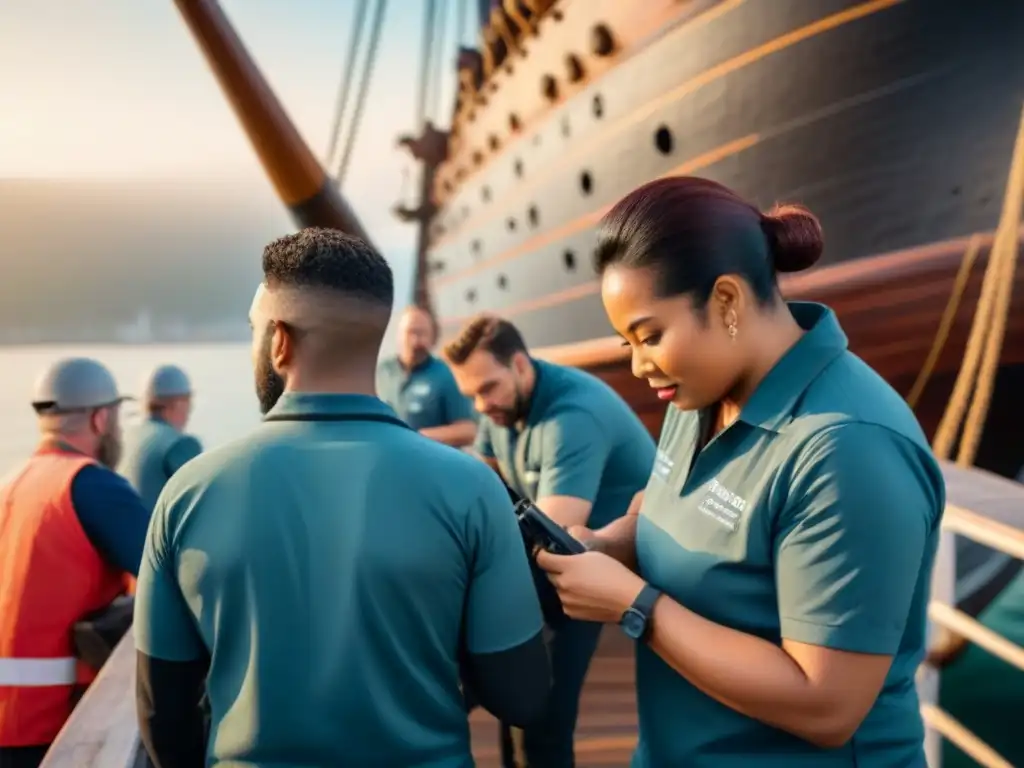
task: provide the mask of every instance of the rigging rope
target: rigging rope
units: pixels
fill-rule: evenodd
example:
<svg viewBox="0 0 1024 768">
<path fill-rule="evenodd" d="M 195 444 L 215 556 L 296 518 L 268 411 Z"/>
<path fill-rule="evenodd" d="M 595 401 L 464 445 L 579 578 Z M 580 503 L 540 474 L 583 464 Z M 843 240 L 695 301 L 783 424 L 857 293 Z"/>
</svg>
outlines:
<svg viewBox="0 0 1024 768">
<path fill-rule="evenodd" d="M 970 467 L 975 458 L 991 401 L 1014 285 L 1014 274 L 1019 251 L 1022 210 L 1024 206 L 1024 110 L 1022 115 L 1010 169 L 1001 217 L 990 251 L 978 304 L 975 313 L 963 360 L 952 394 L 933 441 L 933 449 L 938 458 L 946 458 L 950 455 L 966 411 L 956 463 Z"/>
<path fill-rule="evenodd" d="M 929 381 L 950 334 L 964 294 L 966 290 L 973 267 L 981 248 L 981 238 L 976 234 L 971 238 L 961 263 L 935 338 L 925 362 L 906 398 L 907 403 L 914 410 Z"/>
<path fill-rule="evenodd" d="M 467 4 L 468 0 L 457 0 L 455 28 L 455 35 L 456 49 L 461 47 L 466 38 L 466 32 L 465 28 L 468 16 L 467 10 Z"/>
<path fill-rule="evenodd" d="M 433 28 L 435 24 L 436 12 L 436 0 L 426 0 L 421 55 L 420 74 L 416 105 L 415 122 L 418 130 L 422 130 L 426 116 L 426 104 L 432 54 Z"/>
<path fill-rule="evenodd" d="M 367 0 L 358 0 L 353 17 L 353 24 L 350 34 L 342 78 L 336 100 L 335 108 L 329 135 L 329 141 L 324 160 L 328 166 L 333 162 L 341 132 L 341 127 L 349 97 L 350 88 L 355 68 L 355 61 L 360 47 L 367 6 Z"/>
<path fill-rule="evenodd" d="M 362 76 L 353 112 L 351 126 L 347 136 L 335 178 L 336 184 L 340 189 L 345 176 L 354 146 L 373 71 L 387 4 L 387 0 L 378 0 L 371 25 L 370 38 L 368 46 L 366 63 Z"/>
<path fill-rule="evenodd" d="M 444 0 L 439 0 L 439 5 L 436 10 L 435 26 L 436 30 L 436 48 L 431 63 L 430 81 L 429 90 L 430 96 L 428 100 L 427 113 L 428 118 L 436 125 L 440 122 L 440 105 L 444 78 L 445 58 L 445 45 L 448 22 L 448 10 L 449 4 Z"/>
</svg>

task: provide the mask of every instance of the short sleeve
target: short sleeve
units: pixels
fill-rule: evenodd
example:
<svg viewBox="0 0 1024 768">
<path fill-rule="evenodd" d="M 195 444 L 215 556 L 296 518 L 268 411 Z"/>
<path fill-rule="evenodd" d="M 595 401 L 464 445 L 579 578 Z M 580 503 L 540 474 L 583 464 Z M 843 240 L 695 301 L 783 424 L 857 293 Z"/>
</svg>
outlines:
<svg viewBox="0 0 1024 768">
<path fill-rule="evenodd" d="M 491 423 L 489 419 L 481 418 L 478 424 L 477 431 L 474 443 L 474 450 L 482 457 L 488 459 L 492 459 L 496 458 L 491 437 Z"/>
<path fill-rule="evenodd" d="M 198 439 L 190 435 L 183 435 L 172 445 L 165 456 L 164 465 L 167 476 L 171 477 L 186 464 L 202 452 L 202 446 Z"/>
<path fill-rule="evenodd" d="M 173 501 L 169 502 L 164 493 L 159 499 L 153 512 L 149 527 L 136 589 L 134 615 L 134 637 L 138 650 L 155 659 L 179 662 L 202 659 L 206 652 L 193 615 L 184 598 L 177 580 L 175 551 L 169 535 L 169 520 L 173 518 Z"/>
<path fill-rule="evenodd" d="M 924 449 L 881 426 L 848 423 L 819 434 L 800 452 L 789 480 L 786 505 L 775 525 L 776 578 L 782 637 L 800 642 L 853 652 L 895 655 L 902 639 L 916 591 L 929 588 L 927 581 L 937 542 L 937 532 L 944 500 L 944 486 L 937 465 Z"/>
<path fill-rule="evenodd" d="M 466 640 L 468 652 L 478 655 L 501 652 L 523 644 L 542 630 L 543 620 L 526 551 L 508 494 L 492 473 L 487 472 L 482 481 L 477 507 L 471 511 L 470 528 L 473 562 L 466 609 Z"/>
<path fill-rule="evenodd" d="M 591 414 L 575 410 L 557 413 L 554 418 L 543 426 L 541 470 L 537 498 L 552 496 L 570 496 L 593 503 L 597 496 L 609 451 L 607 436 L 600 428 L 597 421 Z"/>
<path fill-rule="evenodd" d="M 443 397 L 445 416 L 445 420 L 448 425 L 460 421 L 475 420 L 475 412 L 469 399 L 460 392 L 453 376 L 449 370 L 445 378 Z"/>
</svg>

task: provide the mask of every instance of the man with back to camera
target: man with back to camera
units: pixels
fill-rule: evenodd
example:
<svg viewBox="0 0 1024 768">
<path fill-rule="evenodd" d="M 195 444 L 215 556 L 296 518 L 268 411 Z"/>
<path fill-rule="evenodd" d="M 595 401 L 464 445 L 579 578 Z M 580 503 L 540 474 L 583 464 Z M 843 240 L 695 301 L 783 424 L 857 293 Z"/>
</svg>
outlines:
<svg viewBox="0 0 1024 768">
<path fill-rule="evenodd" d="M 516 493 L 533 501 L 546 514 L 564 527 L 585 526 L 597 529 L 624 515 L 636 493 L 646 486 L 654 459 L 655 443 L 637 416 L 609 386 L 585 372 L 532 359 L 519 332 L 509 321 L 483 314 L 472 320 L 444 350 L 459 387 L 482 415 L 475 446 L 478 454 L 498 472 Z M 554 679 L 548 716 L 523 731 L 523 747 L 530 766 L 573 766 L 573 738 L 581 690 L 589 663 L 598 643 L 601 625 L 549 616 Z M 514 765 L 510 733 L 502 726 L 502 755 L 506 766 Z M 538 588 L 543 594 L 551 590 L 545 576 L 537 570 Z"/>
<path fill-rule="evenodd" d="M 285 765 L 471 767 L 468 720 L 460 684 L 459 667 L 483 704 L 498 716 L 523 725 L 543 713 L 549 687 L 549 669 L 538 602 L 514 513 L 502 484 L 474 458 L 420 436 L 374 395 L 375 364 L 391 311 L 394 284 L 389 266 L 369 245 L 338 231 L 313 228 L 274 241 L 263 251 L 264 276 L 251 308 L 256 389 L 265 420 L 250 436 L 195 458 L 170 479 L 154 510 L 137 591 L 135 635 L 138 652 L 138 711 L 142 739 L 157 768 L 227 763 L 255 768 Z M 208 749 L 198 702 L 205 682 L 212 712 Z"/>
<path fill-rule="evenodd" d="M 162 365 L 153 370 L 146 378 L 143 387 L 143 400 L 146 411 L 145 419 L 127 433 L 122 457 L 117 470 L 126 477 L 142 498 L 147 508 L 151 511 L 166 481 L 187 462 L 201 453 L 202 446 L 194 436 L 184 434 L 191 412 L 192 389 L 189 379 L 183 370 L 173 365 Z"/>
<path fill-rule="evenodd" d="M 381 362 L 377 370 L 377 390 L 380 398 L 390 405 L 403 420 L 422 434 L 440 442 L 459 448 L 472 444 L 477 433 L 471 403 L 459 392 L 448 366 L 431 353 L 437 337 L 436 319 L 424 308 L 412 305 L 405 308 L 400 318 L 398 329 L 398 351 L 396 355 Z"/>
<path fill-rule="evenodd" d="M 7 476 L 0 487 L 0 768 L 35 768 L 72 711 L 76 692 L 91 681 L 96 671 L 75 660 L 74 624 L 104 609 L 126 591 L 125 574 L 137 574 L 150 515 L 126 480 L 112 471 L 120 452 L 119 408 L 123 399 L 111 374 L 101 363 L 87 358 L 62 359 L 45 370 L 36 382 L 32 403 L 40 424 L 41 441 L 30 459 Z"/>
</svg>

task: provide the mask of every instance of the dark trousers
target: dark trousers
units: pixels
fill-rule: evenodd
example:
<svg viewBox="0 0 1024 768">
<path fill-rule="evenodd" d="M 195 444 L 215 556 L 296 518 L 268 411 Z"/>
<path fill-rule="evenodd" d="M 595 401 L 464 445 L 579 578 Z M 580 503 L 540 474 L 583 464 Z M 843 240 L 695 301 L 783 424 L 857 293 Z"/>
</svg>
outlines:
<svg viewBox="0 0 1024 768">
<path fill-rule="evenodd" d="M 50 745 L 41 745 L 39 746 L 7 747 L 0 747 L 0 768 L 38 768 Z"/>
<path fill-rule="evenodd" d="M 522 731 L 520 760 L 524 758 L 529 768 L 571 768 L 575 767 L 574 752 L 574 733 L 579 707 L 580 695 L 591 659 L 596 649 L 603 625 L 566 619 L 562 619 L 552 631 L 549 646 L 553 676 L 551 693 L 545 717 Z M 517 751 L 510 728 L 502 723 L 499 728 L 503 768 L 516 768 Z"/>
</svg>

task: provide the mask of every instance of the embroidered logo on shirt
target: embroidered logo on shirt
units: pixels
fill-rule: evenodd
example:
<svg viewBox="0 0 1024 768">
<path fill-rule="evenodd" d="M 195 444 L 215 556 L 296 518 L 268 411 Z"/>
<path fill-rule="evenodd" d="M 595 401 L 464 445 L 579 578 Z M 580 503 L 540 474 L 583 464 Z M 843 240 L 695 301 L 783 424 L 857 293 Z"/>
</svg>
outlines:
<svg viewBox="0 0 1024 768">
<path fill-rule="evenodd" d="M 656 455 L 652 471 L 652 475 L 666 483 L 669 479 L 674 464 L 673 460 L 660 449 L 656 451 Z"/>
<path fill-rule="evenodd" d="M 427 397 L 431 392 L 431 384 L 424 382 L 420 382 L 413 384 L 410 388 L 410 394 L 419 397 Z"/>
<path fill-rule="evenodd" d="M 743 498 L 721 484 L 716 477 L 707 484 L 708 493 L 701 502 L 698 508 L 701 513 L 711 518 L 731 531 L 735 531 L 741 516 L 746 511 L 747 501 Z"/>
</svg>

